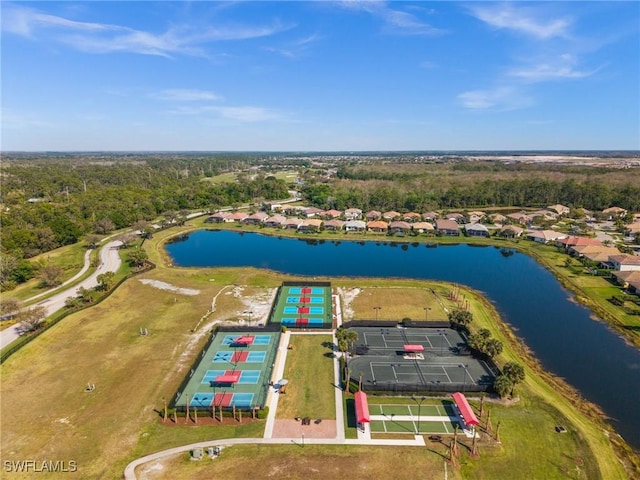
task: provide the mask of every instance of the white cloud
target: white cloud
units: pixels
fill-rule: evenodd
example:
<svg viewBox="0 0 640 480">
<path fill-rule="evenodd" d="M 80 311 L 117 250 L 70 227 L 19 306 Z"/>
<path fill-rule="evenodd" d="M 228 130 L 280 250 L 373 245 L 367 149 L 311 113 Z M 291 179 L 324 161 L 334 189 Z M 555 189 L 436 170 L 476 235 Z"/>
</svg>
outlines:
<svg viewBox="0 0 640 480">
<path fill-rule="evenodd" d="M 445 31 L 434 27 L 429 24 L 422 21 L 415 15 L 406 11 L 390 8 L 386 2 L 374 0 L 345 0 L 336 4 L 342 8 L 353 11 L 367 13 L 382 19 L 385 24 L 386 30 L 394 33 L 418 35 L 436 35 L 445 33 Z"/>
<path fill-rule="evenodd" d="M 169 111 L 169 114 L 198 116 L 216 114 L 220 117 L 228 120 L 232 120 L 245 123 L 249 123 L 266 121 L 283 120 L 282 114 L 262 107 L 250 106 L 227 106 L 205 105 L 199 106 L 182 106 Z"/>
<path fill-rule="evenodd" d="M 529 82 L 536 82 L 553 80 L 572 79 L 576 79 L 588 77 L 595 73 L 600 69 L 584 70 L 577 69 L 578 60 L 573 54 L 564 53 L 554 58 L 546 59 L 537 59 L 523 66 L 511 69 L 507 72 L 510 76 L 522 79 Z"/>
<path fill-rule="evenodd" d="M 472 15 L 491 26 L 500 29 L 505 29 L 510 30 L 540 39 L 548 39 L 556 37 L 564 37 L 568 36 L 571 22 L 568 18 L 543 18 L 547 14 L 542 10 L 537 10 L 529 7 L 521 6 L 516 6 L 512 4 L 500 4 L 484 5 L 475 5 L 470 8 Z"/>
<path fill-rule="evenodd" d="M 270 36 L 293 27 L 291 25 L 284 25 L 279 22 L 261 26 L 231 25 L 197 28 L 189 25 L 175 26 L 161 33 L 157 33 L 138 30 L 125 26 L 87 22 L 80 22 L 48 14 L 29 8 L 13 6 L 3 8 L 2 31 L 32 38 L 47 36 L 46 41 L 57 41 L 88 53 L 102 53 L 123 52 L 170 57 L 176 54 L 199 56 L 206 56 L 200 45 L 217 41 L 242 40 Z"/>
<path fill-rule="evenodd" d="M 533 100 L 525 93 L 514 87 L 504 86 L 492 89 L 484 90 L 475 90 L 464 92 L 458 95 L 458 101 L 466 108 L 474 110 L 498 110 L 503 111 L 524 108 L 533 104 Z"/>
<path fill-rule="evenodd" d="M 298 58 L 306 54 L 311 45 L 323 38 L 315 33 L 289 43 L 285 46 L 280 47 L 268 46 L 261 48 L 265 51 L 275 53 L 288 58 Z"/>
<path fill-rule="evenodd" d="M 154 98 L 171 101 L 184 101 L 188 102 L 193 101 L 214 101 L 221 100 L 222 97 L 212 92 L 194 89 L 167 89 L 150 95 Z"/>
</svg>

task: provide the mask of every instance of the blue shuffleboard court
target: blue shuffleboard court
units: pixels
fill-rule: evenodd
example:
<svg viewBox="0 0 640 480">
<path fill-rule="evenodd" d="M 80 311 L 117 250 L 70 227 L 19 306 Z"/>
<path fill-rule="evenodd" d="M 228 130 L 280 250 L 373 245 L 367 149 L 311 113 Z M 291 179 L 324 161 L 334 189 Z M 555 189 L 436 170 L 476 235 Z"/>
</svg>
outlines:
<svg viewBox="0 0 640 480">
<path fill-rule="evenodd" d="M 284 314 L 297 314 L 298 312 L 298 307 L 289 306 L 285 306 L 284 309 Z"/>
<path fill-rule="evenodd" d="M 215 362 L 230 362 L 233 357 L 234 352 L 228 351 L 219 351 L 215 353 L 215 354 L 212 361 Z"/>
<path fill-rule="evenodd" d="M 306 295 L 310 294 L 317 295 L 321 295 L 325 292 L 323 287 L 314 287 L 310 288 L 306 287 L 305 294 Z M 300 295 L 303 293 L 302 288 L 303 287 L 289 287 L 288 292 L 289 295 Z"/>
<path fill-rule="evenodd" d="M 190 407 L 207 407 L 211 406 L 214 397 L 214 393 L 196 393 L 190 401 L 189 404 Z"/>
<path fill-rule="evenodd" d="M 306 297 L 288 296 L 286 299 L 286 303 L 291 304 L 311 303 L 312 304 L 323 304 L 324 302 L 324 298 L 322 297 Z M 303 301 L 303 297 L 304 298 L 308 299 L 308 301 Z"/>
<path fill-rule="evenodd" d="M 302 291 L 301 287 L 289 287 L 289 294 L 296 295 L 300 295 Z"/>
<path fill-rule="evenodd" d="M 226 374 L 224 370 L 207 370 L 201 382 L 201 383 L 206 384 L 210 384 L 210 383 L 215 381 L 216 377 Z"/>
<path fill-rule="evenodd" d="M 300 302 L 300 298 L 302 297 L 292 296 L 288 296 L 286 299 L 286 303 L 295 304 L 299 304 Z"/>
<path fill-rule="evenodd" d="M 232 398 L 231 405 L 235 405 L 237 407 L 251 407 L 254 395 L 253 393 L 234 393 Z"/>
<path fill-rule="evenodd" d="M 257 351 L 259 352 L 249 352 L 245 361 L 245 363 L 264 363 L 266 356 L 266 352 L 262 351 Z"/>
<path fill-rule="evenodd" d="M 313 306 L 308 308 L 310 308 L 310 314 L 313 315 L 322 315 L 324 312 L 324 307 L 321 307 Z"/>
<path fill-rule="evenodd" d="M 255 384 L 259 383 L 260 371 L 243 370 L 239 379 L 238 383 L 243 384 Z"/>
</svg>

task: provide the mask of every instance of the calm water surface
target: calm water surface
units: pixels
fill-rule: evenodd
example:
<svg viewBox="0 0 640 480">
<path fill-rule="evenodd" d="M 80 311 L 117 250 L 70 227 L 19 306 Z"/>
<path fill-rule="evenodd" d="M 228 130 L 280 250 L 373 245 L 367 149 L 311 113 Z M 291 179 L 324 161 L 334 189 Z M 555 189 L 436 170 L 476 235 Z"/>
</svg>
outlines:
<svg viewBox="0 0 640 480">
<path fill-rule="evenodd" d="M 297 275 L 399 277 L 434 279 L 464 284 L 483 292 L 494 304 L 502 316 L 533 351 L 546 369 L 565 379 L 591 401 L 601 406 L 618 432 L 636 449 L 640 448 L 640 351 L 628 345 L 602 323 L 590 319 L 591 311 L 571 301 L 570 295 L 549 272 L 528 256 L 518 253 L 504 257 L 498 248 L 463 245 L 429 247 L 424 244 L 400 244 L 394 243 L 288 239 L 248 233 L 203 230 L 168 245 L 167 249 L 175 265 L 207 267 L 228 266 L 252 266 Z"/>
</svg>

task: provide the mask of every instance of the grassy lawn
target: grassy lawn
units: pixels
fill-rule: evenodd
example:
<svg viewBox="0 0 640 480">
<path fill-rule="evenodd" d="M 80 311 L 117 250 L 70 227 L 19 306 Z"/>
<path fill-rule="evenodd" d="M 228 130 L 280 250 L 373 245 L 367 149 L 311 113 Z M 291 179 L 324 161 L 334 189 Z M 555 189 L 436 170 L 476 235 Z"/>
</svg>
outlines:
<svg viewBox="0 0 640 480">
<path fill-rule="evenodd" d="M 378 320 L 395 320 L 400 321 L 404 318 L 421 321 L 427 320 L 434 321 L 440 321 L 447 320 L 447 315 L 437 297 L 427 288 L 364 288 L 354 300 L 351 306 L 354 311 L 354 320 L 375 319 L 375 312 L 374 307 L 381 307 L 378 313 Z M 424 308 L 428 309 L 425 314 Z"/>
<path fill-rule="evenodd" d="M 414 480 L 418 478 L 444 479 L 443 446 L 433 446 L 433 451 L 417 447 L 375 447 L 316 445 L 295 446 L 283 445 L 238 445 L 223 449 L 221 456 L 213 461 L 207 458 L 198 462 L 190 461 L 187 454 L 176 456 L 164 463 L 162 469 L 157 468 L 149 478 L 160 480 L 208 480 L 212 478 L 223 478 L 227 480 L 244 480 L 250 478 L 285 478 L 291 480 L 321 480 L 345 478 L 352 480 L 364 480 L 379 479 Z M 448 480 L 458 480 L 462 478 L 459 471 L 448 467 Z M 401 466 L 395 460 L 401 459 Z"/>
<path fill-rule="evenodd" d="M 286 387 L 286 393 L 280 396 L 278 403 L 277 418 L 291 419 L 297 416 L 304 417 L 327 419 L 335 419 L 335 394 L 333 366 L 334 359 L 328 356 L 332 351 L 323 344 L 332 343 L 332 337 L 328 335 L 299 335 L 292 334 L 290 343 L 294 347 L 287 354 L 284 376 L 290 382 Z"/>
</svg>

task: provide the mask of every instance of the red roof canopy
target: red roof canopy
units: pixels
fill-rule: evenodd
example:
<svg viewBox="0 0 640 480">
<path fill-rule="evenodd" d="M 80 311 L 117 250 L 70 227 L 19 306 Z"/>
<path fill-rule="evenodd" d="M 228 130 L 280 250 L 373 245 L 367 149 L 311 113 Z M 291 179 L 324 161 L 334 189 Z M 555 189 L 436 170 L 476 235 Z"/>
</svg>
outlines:
<svg viewBox="0 0 640 480">
<path fill-rule="evenodd" d="M 243 344 L 247 345 L 248 344 L 252 344 L 254 340 L 254 336 L 246 335 L 245 336 L 237 337 L 232 341 L 236 344 Z"/>
<path fill-rule="evenodd" d="M 369 414 L 368 403 L 366 394 L 362 391 L 359 391 L 354 394 L 357 423 L 366 423 L 370 422 L 370 418 Z"/>
<path fill-rule="evenodd" d="M 229 383 L 233 384 L 238 382 L 241 375 L 241 371 L 236 371 L 238 372 L 230 373 L 225 373 L 224 375 L 220 375 L 215 378 L 215 382 L 218 383 Z"/>
<path fill-rule="evenodd" d="M 422 345 L 404 345 L 404 351 L 409 352 L 420 352 L 424 351 L 424 346 Z"/>
<path fill-rule="evenodd" d="M 479 422 L 468 402 L 465 396 L 459 392 L 455 392 L 452 396 L 461 414 L 462 418 L 467 425 L 478 425 Z"/>
</svg>

